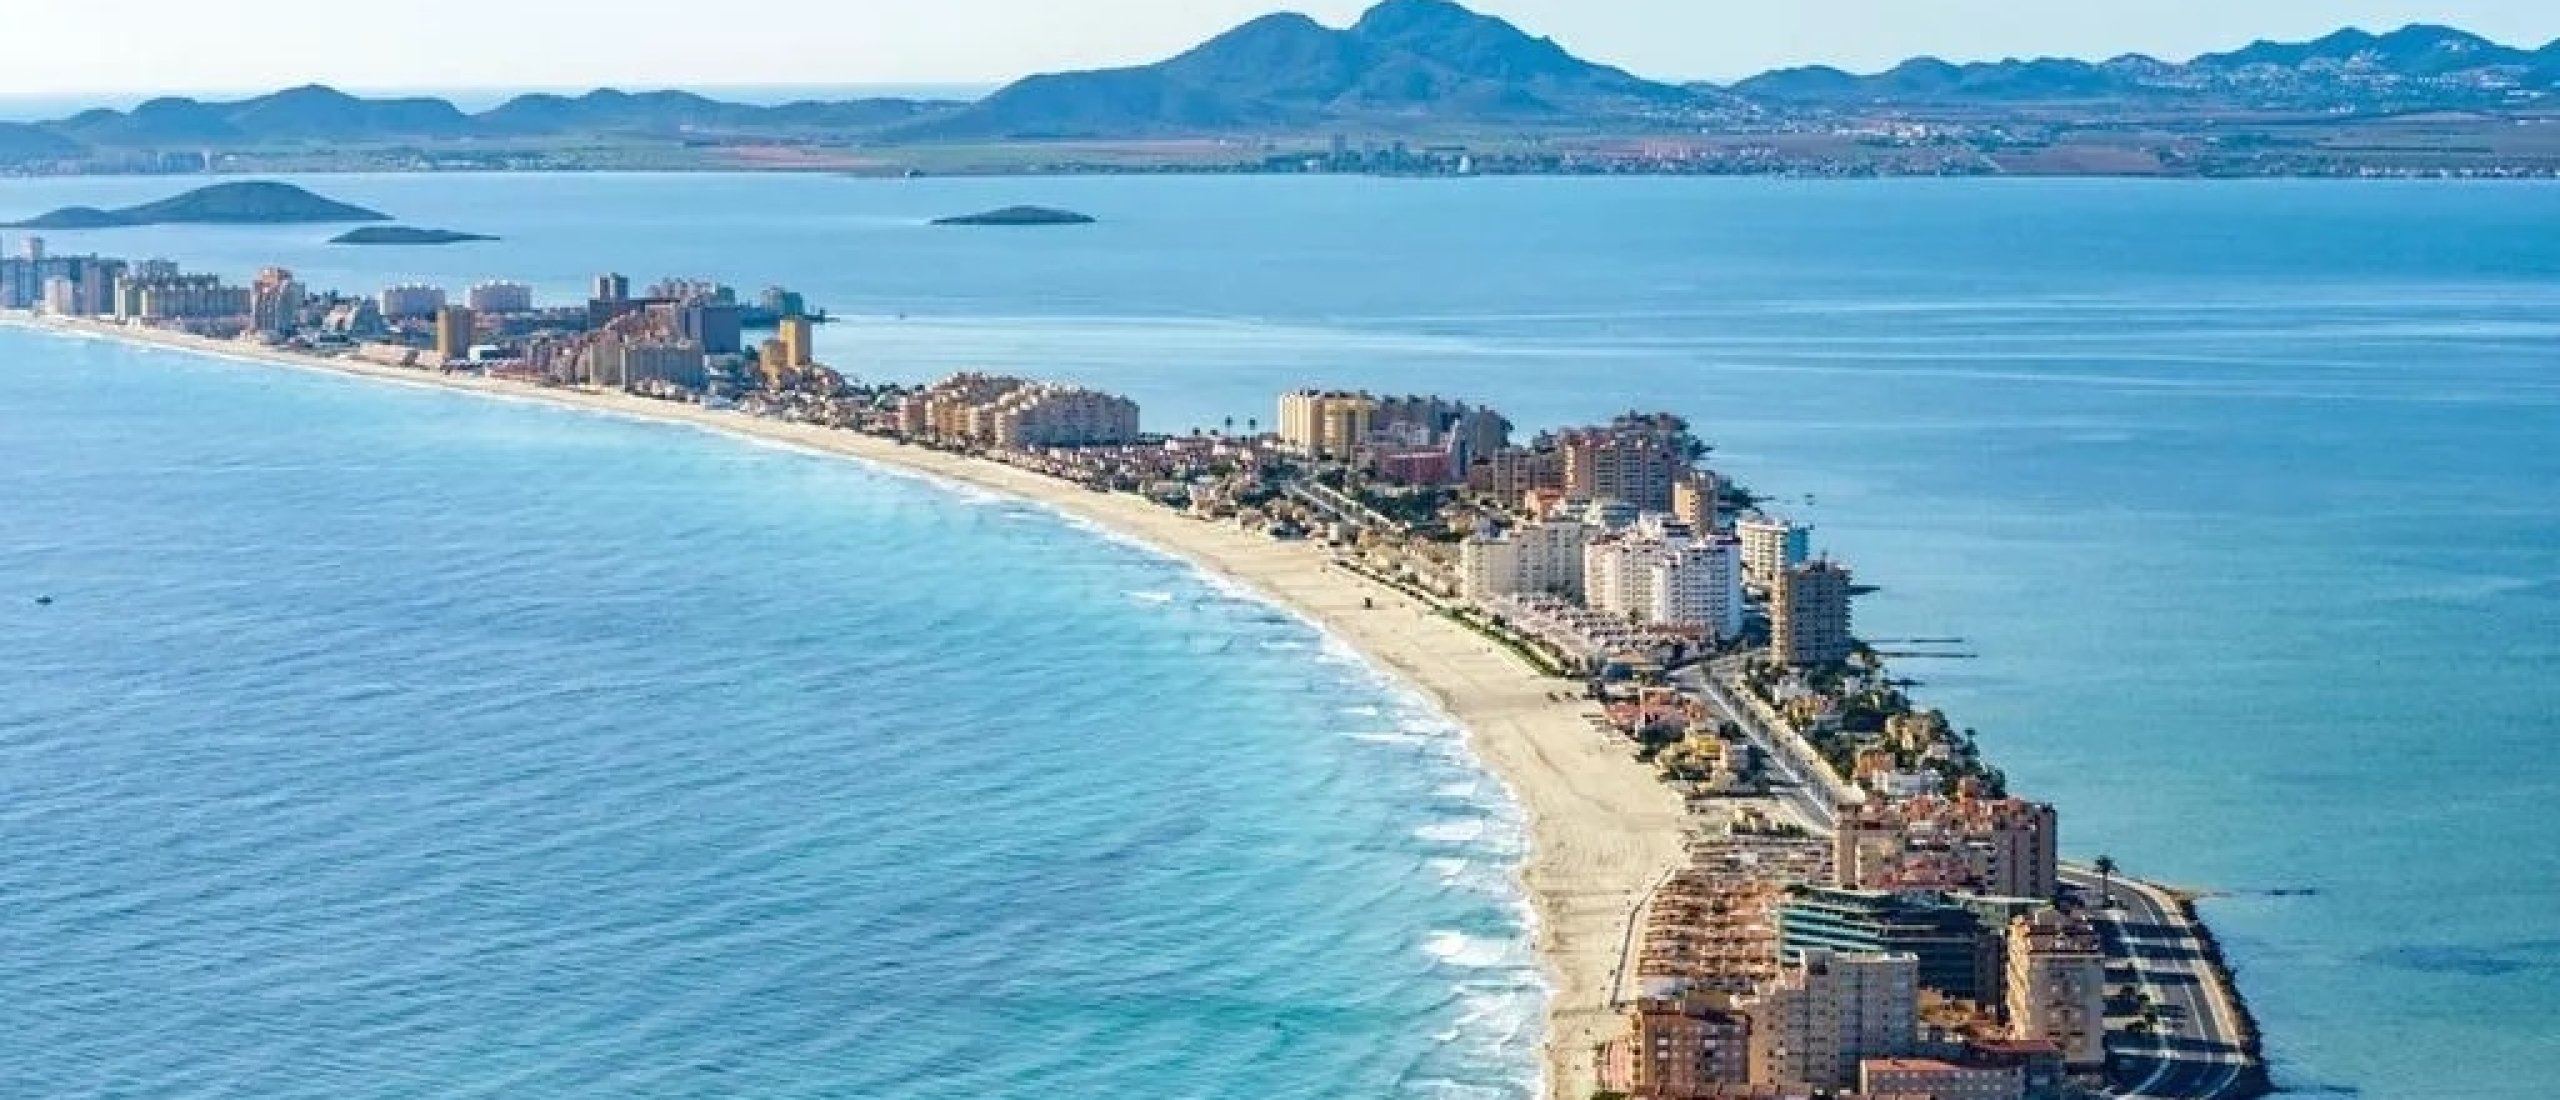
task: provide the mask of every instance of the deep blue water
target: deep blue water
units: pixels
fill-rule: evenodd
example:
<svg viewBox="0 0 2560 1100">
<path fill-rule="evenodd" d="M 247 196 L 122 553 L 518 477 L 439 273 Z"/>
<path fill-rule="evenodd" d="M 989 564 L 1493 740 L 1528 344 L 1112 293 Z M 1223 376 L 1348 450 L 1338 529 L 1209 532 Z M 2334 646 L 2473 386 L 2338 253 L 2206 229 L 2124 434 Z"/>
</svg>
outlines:
<svg viewBox="0 0 2560 1100">
<path fill-rule="evenodd" d="M 1536 996 L 1501 877 L 1512 829 L 1445 729 L 1350 664 L 1305 662 L 1313 634 L 1160 561 L 1024 509 L 680 431 L 0 333 L 0 575 L 64 597 L 41 614 L 0 597 L 0 927 L 6 1091 L 307 1094 L 1044 1095 L 1167 1085 L 1178 1095 L 1429 1095 L 1426 1080 L 1521 1090 Z M 2560 782 L 2549 752 L 2560 617 L 2560 189 L 2543 185 L 2051 182 L 1048 180 L 863 182 L 817 177 L 408 177 L 317 180 L 332 195 L 507 241 L 448 250 L 332 251 L 313 230 L 156 230 L 53 237 L 53 248 L 165 254 L 233 273 L 281 260 L 323 286 L 515 276 L 565 297 L 601 268 L 791 284 L 855 320 L 825 330 L 820 350 L 856 375 L 918 379 L 968 365 L 1068 376 L 1135 393 L 1162 430 L 1270 417 L 1270 394 L 1306 382 L 1480 396 L 1535 426 L 1666 404 L 1698 419 L 1728 471 L 1781 498 L 1882 593 L 1860 608 L 1870 637 L 1963 635 L 1980 659 L 1908 665 L 2030 793 L 2061 804 L 2066 850 L 2207 889 L 2287 1085 L 2384 1097 L 2527 1097 L 2560 1062 L 2560 848 L 2537 839 Z M 1018 200 L 1080 207 L 1104 223 L 1054 234 L 930 230 L 921 220 Z M 157 198 L 172 180 L 0 183 L 0 212 Z"/>
</svg>

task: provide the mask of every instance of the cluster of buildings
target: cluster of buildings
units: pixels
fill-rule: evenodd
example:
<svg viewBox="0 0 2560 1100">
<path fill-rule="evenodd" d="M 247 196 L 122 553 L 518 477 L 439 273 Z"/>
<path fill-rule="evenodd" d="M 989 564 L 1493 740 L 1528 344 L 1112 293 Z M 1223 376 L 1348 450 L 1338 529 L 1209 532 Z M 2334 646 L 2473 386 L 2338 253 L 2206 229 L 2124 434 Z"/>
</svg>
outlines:
<svg viewBox="0 0 2560 1100">
<path fill-rule="evenodd" d="M 310 291 L 289 269 L 268 267 L 240 286 L 213 274 L 186 272 L 170 261 L 48 254 L 42 238 L 28 237 L 19 253 L 0 260 L 0 307 L 217 337 L 244 338 L 319 354 L 346 354 L 378 364 L 434 369 L 469 369 L 553 384 L 620 389 L 672 398 L 723 401 L 754 393 L 840 394 L 844 380 L 816 359 L 815 322 L 798 294 L 773 287 L 756 304 L 743 303 L 732 288 L 705 280 L 665 279 L 636 296 L 622 274 L 600 275 L 584 303 L 544 309 L 530 284 L 508 280 L 484 280 L 454 295 L 441 286 L 403 281 L 366 296 Z M 746 338 L 750 328 L 773 332 L 759 343 Z"/>
<path fill-rule="evenodd" d="M 1432 396 L 1381 397 L 1362 392 L 1308 390 L 1288 392 L 1280 398 L 1276 437 L 1281 448 L 1305 459 L 1346 464 L 1396 486 L 1439 486 L 1461 481 L 1474 462 L 1508 448 L 1512 424 L 1494 410 Z"/>
<path fill-rule="evenodd" d="M 1820 1096 L 1922 1096 L 2017 1100 L 2058 1096 L 2066 1077 L 2104 1066 L 2105 960 L 2091 922 L 2052 903 L 2049 817 L 2006 806 L 1975 815 L 1989 844 L 2028 854 L 2029 867 L 1986 870 L 1947 890 L 1881 889 L 1861 885 L 1857 846 L 1874 831 L 1844 829 L 1830 842 L 1800 832 L 1739 830 L 1695 844 L 1689 865 L 1663 885 L 1646 909 L 1623 1035 L 1601 1051 L 1602 1088 L 1646 1100 Z M 2005 894 L 1998 887 L 2041 883 L 2043 893 Z"/>
<path fill-rule="evenodd" d="M 1844 660 L 1853 645 L 1847 571 L 1809 557 L 1809 529 L 1756 514 L 1726 518 L 1727 482 L 1697 461 L 1704 451 L 1678 416 L 1630 413 L 1607 424 L 1580 428 L 1480 456 L 1469 468 L 1468 490 L 1487 505 L 1475 530 L 1460 544 L 1449 591 L 1480 606 L 1538 607 L 1545 619 L 1571 621 L 1555 604 L 1584 608 L 1633 632 L 1586 629 L 1588 622 L 1541 638 L 1555 649 L 1609 663 L 1651 664 L 1663 648 L 1694 653 L 1738 644 L 1746 638 L 1751 595 L 1766 597 L 1769 618 L 1797 664 L 1814 665 Z"/>
<path fill-rule="evenodd" d="M 1126 445 L 1139 440 L 1139 409 L 1134 400 L 1086 388 L 971 372 L 956 374 L 902 399 L 897 410 L 898 431 L 906 437 L 951 445 L 1014 451 L 1045 448 Z"/>
</svg>

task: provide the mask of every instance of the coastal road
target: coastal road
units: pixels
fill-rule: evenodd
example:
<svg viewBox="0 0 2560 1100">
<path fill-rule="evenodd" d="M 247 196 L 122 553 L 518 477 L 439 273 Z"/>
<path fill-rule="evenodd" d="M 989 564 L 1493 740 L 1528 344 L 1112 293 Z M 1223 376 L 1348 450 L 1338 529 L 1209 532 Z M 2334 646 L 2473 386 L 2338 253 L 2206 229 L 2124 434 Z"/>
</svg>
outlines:
<svg viewBox="0 0 2560 1100">
<path fill-rule="evenodd" d="M 2148 997 L 2161 1022 L 2149 1037 L 2114 1029 L 2109 1036 L 2110 1078 L 2120 1096 L 2145 1100 L 2212 1100 L 2231 1095 L 2255 1079 L 2253 1058 L 2245 1052 L 2243 1018 L 2220 974 L 2212 966 L 2199 929 L 2186 919 L 2173 897 L 2156 887 L 2116 877 L 2109 890 L 2114 905 L 2091 908 L 2107 949 L 2109 991 L 2131 985 Z M 2086 868 L 2064 867 L 2061 880 L 2096 901 L 2102 878 Z"/>
<path fill-rule="evenodd" d="M 1726 720 L 1733 722 L 1772 765 L 1785 782 L 1773 785 L 1772 794 L 1788 806 L 1809 830 L 1827 836 L 1836 830 L 1838 814 L 1820 783 L 1808 774 L 1806 764 L 1780 746 L 1776 734 L 1765 726 L 1754 713 L 1730 696 L 1722 682 L 1722 665 L 1735 659 L 1728 658 L 1684 671 L 1690 689 Z"/>
</svg>

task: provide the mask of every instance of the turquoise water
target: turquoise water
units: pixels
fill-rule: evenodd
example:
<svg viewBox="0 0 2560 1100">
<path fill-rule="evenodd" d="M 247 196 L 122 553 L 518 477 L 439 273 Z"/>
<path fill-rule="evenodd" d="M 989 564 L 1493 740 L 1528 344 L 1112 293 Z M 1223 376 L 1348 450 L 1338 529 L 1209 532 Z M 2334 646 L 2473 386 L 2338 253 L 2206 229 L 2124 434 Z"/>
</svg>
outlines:
<svg viewBox="0 0 2560 1100">
<path fill-rule="evenodd" d="M 684 432 L 0 333 L 0 576 L 39 578 L 58 605 L 1 612 L 7 805 L 0 936 L 45 948 L 9 954 L 10 1091 L 206 1092 L 235 1073 L 322 1093 L 876 1094 L 1172 1088 L 1176 1095 L 1424 1095 L 1459 1086 L 1524 1094 L 1537 996 L 1502 873 L 1517 831 L 1441 724 L 1273 613 L 1040 513 Z M 1160 430 L 1270 417 L 1269 394 L 1307 381 L 1480 396 L 1539 426 L 1644 403 L 1691 412 L 1741 478 L 1779 497 L 1883 592 L 1860 608 L 1871 637 L 1962 636 L 1979 659 L 1908 665 L 2029 791 L 2063 806 L 2065 849 L 2205 888 L 2288 1086 L 2382 1097 L 2525 1097 L 2560 1063 L 2560 848 L 2534 839 L 2560 778 L 2548 755 L 2560 607 L 2560 187 L 2445 184 L 1146 179 L 862 182 L 814 177 L 410 177 L 319 180 L 330 194 L 507 241 L 452 250 L 332 251 L 309 229 L 53 234 L 54 248 L 166 253 L 235 273 L 280 260 L 320 285 L 515 277 L 568 296 L 598 268 L 791 284 L 855 320 L 825 329 L 820 350 L 856 375 L 915 379 L 970 365 L 1072 377 L 1135 393 Z M 1018 201 L 1079 207 L 1103 225 L 1038 235 L 928 229 L 921 219 Z M 0 183 L 0 212 L 157 197 L 170 180 Z"/>
</svg>

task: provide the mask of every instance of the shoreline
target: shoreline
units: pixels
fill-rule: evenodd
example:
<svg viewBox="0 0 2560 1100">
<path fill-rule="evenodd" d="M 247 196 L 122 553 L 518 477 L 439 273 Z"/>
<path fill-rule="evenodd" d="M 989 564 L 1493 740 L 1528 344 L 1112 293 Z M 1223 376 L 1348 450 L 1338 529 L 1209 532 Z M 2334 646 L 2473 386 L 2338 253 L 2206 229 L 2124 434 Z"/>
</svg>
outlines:
<svg viewBox="0 0 2560 1100">
<path fill-rule="evenodd" d="M 1592 727 L 1571 683 L 1537 676 L 1496 643 L 1460 627 L 1401 591 L 1340 568 L 1315 544 L 1284 542 L 1180 514 L 1133 496 L 1096 492 L 1027 470 L 864 434 L 622 394 L 385 366 L 114 324 L 0 311 L 0 324 L 41 333 L 76 334 L 248 363 L 469 393 L 713 431 L 750 443 L 770 443 L 1030 502 L 1238 584 L 1348 646 L 1387 678 L 1412 689 L 1463 728 L 1470 753 L 1523 813 L 1528 845 L 1515 874 L 1533 914 L 1532 932 L 1548 984 L 1540 1094 L 1555 1100 L 1577 1100 L 1597 1087 L 1596 1049 L 1621 1023 L 1614 1001 L 1623 946 L 1640 901 L 1662 877 L 1686 863 L 1685 808 L 1675 792 Z"/>
</svg>

